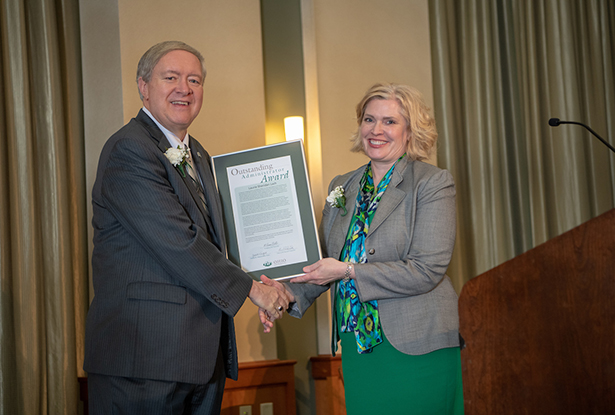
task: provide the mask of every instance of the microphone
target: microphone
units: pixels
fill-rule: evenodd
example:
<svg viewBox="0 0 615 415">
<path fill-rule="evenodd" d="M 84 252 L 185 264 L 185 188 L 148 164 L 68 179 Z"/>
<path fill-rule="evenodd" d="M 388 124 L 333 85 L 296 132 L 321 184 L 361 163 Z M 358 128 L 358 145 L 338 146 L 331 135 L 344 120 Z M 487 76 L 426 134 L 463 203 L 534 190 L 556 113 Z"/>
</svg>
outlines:
<svg viewBox="0 0 615 415">
<path fill-rule="evenodd" d="M 550 118 L 548 122 L 550 126 L 555 127 L 560 125 L 560 119 L 556 118 Z"/>
<path fill-rule="evenodd" d="M 587 129 L 589 131 L 596 137 L 612 151 L 615 153 L 615 148 L 612 146 L 602 138 L 588 126 L 584 124 L 579 122 L 569 121 L 562 121 L 558 118 L 550 118 L 548 122 L 549 126 L 555 127 L 559 126 L 561 124 L 573 124 L 580 125 Z"/>
</svg>

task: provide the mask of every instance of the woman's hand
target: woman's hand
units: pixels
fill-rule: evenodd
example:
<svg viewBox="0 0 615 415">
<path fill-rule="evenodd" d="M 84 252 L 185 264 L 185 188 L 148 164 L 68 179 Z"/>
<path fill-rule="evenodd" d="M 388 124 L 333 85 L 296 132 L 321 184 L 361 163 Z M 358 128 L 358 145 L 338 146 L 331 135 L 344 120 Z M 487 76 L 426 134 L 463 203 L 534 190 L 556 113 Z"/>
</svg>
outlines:
<svg viewBox="0 0 615 415">
<path fill-rule="evenodd" d="M 330 283 L 344 278 L 347 267 L 347 263 L 336 260 L 332 258 L 324 258 L 313 264 L 303 268 L 305 275 L 290 280 L 291 283 L 309 283 L 319 285 L 326 285 Z M 351 272 L 351 278 L 354 278 L 354 267 Z"/>
</svg>

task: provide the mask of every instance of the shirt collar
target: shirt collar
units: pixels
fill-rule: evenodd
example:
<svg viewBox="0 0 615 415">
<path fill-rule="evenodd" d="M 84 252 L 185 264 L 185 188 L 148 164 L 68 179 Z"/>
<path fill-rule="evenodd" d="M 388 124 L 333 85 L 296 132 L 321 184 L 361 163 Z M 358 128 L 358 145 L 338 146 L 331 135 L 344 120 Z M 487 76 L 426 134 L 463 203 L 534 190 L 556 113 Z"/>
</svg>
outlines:
<svg viewBox="0 0 615 415">
<path fill-rule="evenodd" d="M 180 140 L 176 135 L 162 125 L 158 121 L 145 106 L 141 109 L 151 118 L 164 134 L 172 148 L 176 148 L 179 146 L 183 148 L 184 146 L 189 148 L 189 137 L 188 133 Z"/>
</svg>

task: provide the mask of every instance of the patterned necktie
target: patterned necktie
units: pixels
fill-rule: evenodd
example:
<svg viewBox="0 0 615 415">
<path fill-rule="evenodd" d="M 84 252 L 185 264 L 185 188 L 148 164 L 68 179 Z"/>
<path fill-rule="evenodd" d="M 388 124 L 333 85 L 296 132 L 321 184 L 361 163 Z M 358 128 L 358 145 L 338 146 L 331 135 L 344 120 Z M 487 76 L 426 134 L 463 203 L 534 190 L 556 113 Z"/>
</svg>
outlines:
<svg viewBox="0 0 615 415">
<path fill-rule="evenodd" d="M 210 214 L 208 206 L 205 198 L 204 191 L 196 172 L 194 161 L 191 154 L 190 148 L 186 145 L 185 147 L 188 153 L 188 161 L 189 165 L 187 170 L 194 186 L 195 186 L 198 196 L 202 203 L 204 210 L 206 214 L 206 218 L 208 223 L 210 222 Z"/>
</svg>

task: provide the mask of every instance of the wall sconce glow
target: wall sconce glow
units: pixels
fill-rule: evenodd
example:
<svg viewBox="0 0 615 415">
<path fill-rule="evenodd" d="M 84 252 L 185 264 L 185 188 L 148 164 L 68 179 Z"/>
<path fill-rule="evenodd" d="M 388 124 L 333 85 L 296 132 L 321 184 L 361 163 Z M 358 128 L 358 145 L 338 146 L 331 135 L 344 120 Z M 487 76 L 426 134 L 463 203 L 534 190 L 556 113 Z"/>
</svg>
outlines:
<svg viewBox="0 0 615 415">
<path fill-rule="evenodd" d="M 303 117 L 299 116 L 293 116 L 289 117 L 284 117 L 284 124 L 286 141 L 294 140 L 299 139 L 304 140 L 304 126 Z"/>
</svg>

